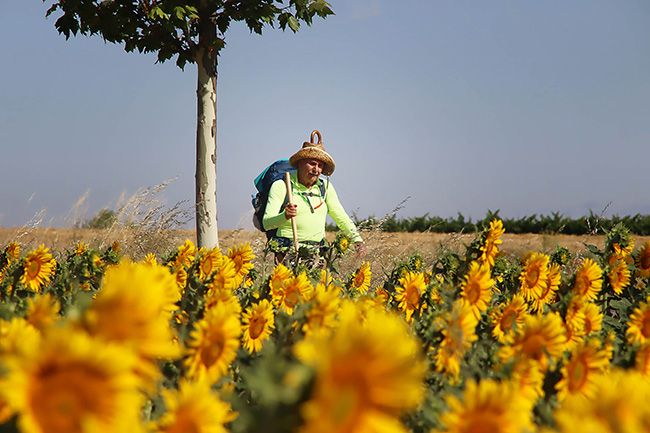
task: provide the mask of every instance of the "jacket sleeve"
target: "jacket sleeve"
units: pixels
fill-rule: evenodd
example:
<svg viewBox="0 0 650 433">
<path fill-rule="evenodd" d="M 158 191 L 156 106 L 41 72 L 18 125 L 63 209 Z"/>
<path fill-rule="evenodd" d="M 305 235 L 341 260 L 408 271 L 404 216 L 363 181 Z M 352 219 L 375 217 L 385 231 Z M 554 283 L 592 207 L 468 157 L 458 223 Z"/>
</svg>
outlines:
<svg viewBox="0 0 650 433">
<path fill-rule="evenodd" d="M 326 197 L 326 201 L 328 212 L 336 224 L 352 242 L 364 242 L 360 235 L 357 228 L 354 223 L 348 215 L 341 204 L 333 186 L 330 182 L 327 188 Z"/>
<path fill-rule="evenodd" d="M 286 195 L 286 187 L 284 181 L 281 179 L 275 181 L 272 185 L 269 191 L 269 196 L 262 223 L 265 230 L 271 230 L 279 228 L 286 220 L 284 212 L 281 208 L 284 202 Z"/>
</svg>

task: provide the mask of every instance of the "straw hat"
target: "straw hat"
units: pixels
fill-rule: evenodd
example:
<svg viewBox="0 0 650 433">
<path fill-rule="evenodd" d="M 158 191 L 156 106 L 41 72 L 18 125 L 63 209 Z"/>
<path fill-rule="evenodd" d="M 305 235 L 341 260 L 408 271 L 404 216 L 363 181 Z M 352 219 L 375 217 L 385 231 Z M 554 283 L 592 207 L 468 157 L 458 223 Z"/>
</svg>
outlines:
<svg viewBox="0 0 650 433">
<path fill-rule="evenodd" d="M 302 147 L 300 150 L 290 157 L 289 162 L 293 167 L 297 167 L 298 162 L 303 159 L 315 159 L 323 162 L 323 174 L 329 176 L 335 171 L 335 163 L 333 159 L 324 149 L 321 134 L 318 130 L 314 130 L 311 134 L 309 142 L 304 142 Z M 314 139 L 317 134 L 318 138 L 318 141 L 314 143 Z"/>
</svg>

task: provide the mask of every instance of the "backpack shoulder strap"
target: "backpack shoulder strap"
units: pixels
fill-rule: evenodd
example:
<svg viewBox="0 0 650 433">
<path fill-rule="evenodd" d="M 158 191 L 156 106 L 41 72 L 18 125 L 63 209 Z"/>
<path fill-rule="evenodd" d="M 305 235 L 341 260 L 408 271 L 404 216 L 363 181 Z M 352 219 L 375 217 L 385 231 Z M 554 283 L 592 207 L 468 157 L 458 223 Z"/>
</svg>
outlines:
<svg viewBox="0 0 650 433">
<path fill-rule="evenodd" d="M 319 187 L 321 195 L 321 196 L 325 201 L 327 190 L 328 190 L 330 181 L 329 176 L 327 178 L 327 185 L 325 185 L 325 183 L 323 179 L 319 179 Z"/>
</svg>

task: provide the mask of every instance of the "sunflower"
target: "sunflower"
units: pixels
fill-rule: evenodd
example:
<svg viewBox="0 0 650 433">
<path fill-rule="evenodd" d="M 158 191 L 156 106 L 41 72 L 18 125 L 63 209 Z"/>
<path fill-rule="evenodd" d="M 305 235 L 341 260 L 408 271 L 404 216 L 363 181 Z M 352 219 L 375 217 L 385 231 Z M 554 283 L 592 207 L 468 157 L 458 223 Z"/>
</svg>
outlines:
<svg viewBox="0 0 650 433">
<path fill-rule="evenodd" d="M 476 319 L 480 320 L 481 313 L 487 310 L 490 301 L 492 296 L 492 289 L 496 282 L 490 277 L 490 268 L 475 261 L 472 262 L 461 286 L 461 298 L 471 309 Z"/>
<path fill-rule="evenodd" d="M 104 267 L 104 263 L 102 259 L 97 254 L 93 254 L 91 259 L 93 267 L 98 271 L 102 269 Z"/>
<path fill-rule="evenodd" d="M 204 317 L 195 323 L 194 327 L 190 334 L 187 350 L 187 356 L 184 363 L 188 370 L 188 378 L 200 378 L 205 377 L 212 382 L 216 381 L 226 373 L 230 365 L 234 361 L 240 344 L 241 326 L 238 316 L 222 304 L 218 304 L 205 312 Z"/>
<path fill-rule="evenodd" d="M 275 326 L 273 308 L 271 304 L 268 300 L 264 299 L 258 303 L 251 306 L 243 313 L 242 320 L 244 348 L 251 353 L 255 353 L 261 350 L 263 342 L 269 338 Z"/>
<path fill-rule="evenodd" d="M 542 371 L 546 370 L 549 364 L 560 358 L 563 353 L 566 341 L 566 335 L 561 317 L 556 313 L 552 313 L 542 316 L 527 316 L 523 327 L 519 328 L 511 344 L 502 347 L 499 353 L 500 357 L 504 363 L 513 359 L 518 362 L 529 360 L 538 363 Z"/>
<path fill-rule="evenodd" d="M 617 257 L 616 255 L 612 255 L 609 260 L 609 270 L 608 274 L 609 282 L 615 294 L 620 295 L 625 287 L 629 286 L 631 279 L 631 273 L 625 260 Z"/>
<path fill-rule="evenodd" d="M 594 378 L 603 373 L 609 367 L 609 358 L 610 354 L 607 350 L 603 350 L 602 345 L 598 339 L 590 339 L 578 346 L 573 350 L 569 359 L 561 369 L 562 379 L 554 386 L 558 392 L 558 398 L 561 402 L 568 395 L 583 395 L 589 398 L 594 398 Z"/>
<path fill-rule="evenodd" d="M 587 335 L 600 332 L 602 328 L 603 315 L 600 311 L 599 307 L 595 304 L 591 302 L 585 302 L 582 307 L 582 311 L 584 315 L 584 334 Z"/>
<path fill-rule="evenodd" d="M 144 258 L 143 261 L 143 263 L 154 266 L 158 264 L 157 259 L 155 253 L 147 253 Z"/>
<path fill-rule="evenodd" d="M 60 307 L 60 302 L 49 293 L 41 295 L 37 295 L 29 299 L 27 305 L 27 322 L 29 323 L 37 329 L 42 330 L 46 328 L 56 321 L 59 317 Z"/>
<path fill-rule="evenodd" d="M 283 290 L 285 286 L 290 279 L 294 277 L 293 272 L 289 269 L 283 264 L 279 263 L 274 269 L 269 279 L 269 287 L 271 292 L 271 296 L 274 297 L 278 296 Z M 322 274 L 326 271 L 321 271 L 321 279 L 325 278 Z"/>
<path fill-rule="evenodd" d="M 616 369 L 594 378 L 593 393 L 596 397 L 592 399 L 585 398 L 581 395 L 568 396 L 554 413 L 560 433 L 579 432 L 647 432 L 650 418 L 650 408 L 647 403 L 650 399 L 650 383 L 640 374 L 633 371 L 624 371 Z"/>
<path fill-rule="evenodd" d="M 526 315 L 528 314 L 527 307 L 525 300 L 522 295 L 515 295 L 508 303 L 499 305 L 495 310 L 490 313 L 490 317 L 493 327 L 492 335 L 501 343 L 506 343 L 513 337 L 517 329 L 524 324 Z"/>
<path fill-rule="evenodd" d="M 639 251 L 636 258 L 635 263 L 641 277 L 646 278 L 650 276 L 650 240 L 646 241 Z"/>
<path fill-rule="evenodd" d="M 370 264 L 369 262 L 364 262 L 356 272 L 353 276 L 351 282 L 351 287 L 361 294 L 365 294 L 370 286 L 371 275 Z"/>
<path fill-rule="evenodd" d="M 238 286 L 237 275 L 234 262 L 227 257 L 224 256 L 219 269 L 213 274 L 213 278 L 207 285 L 209 295 L 218 292 L 231 292 Z"/>
<path fill-rule="evenodd" d="M 443 338 L 435 355 L 435 361 L 436 371 L 440 373 L 445 373 L 451 377 L 452 381 L 458 381 L 460 372 L 460 365 L 466 352 L 477 339 L 475 329 L 478 322 L 470 307 L 462 301 L 458 300 L 454 304 L 451 311 L 447 313 L 443 320 L 442 334 Z"/>
<path fill-rule="evenodd" d="M 252 270 L 254 266 L 251 262 L 255 257 L 250 244 L 246 243 L 233 246 L 234 247 L 228 249 L 227 256 L 233 261 L 237 277 L 237 286 L 243 281 L 245 276 Z"/>
<path fill-rule="evenodd" d="M 27 254 L 24 261 L 23 268 L 23 273 L 20 278 L 20 282 L 31 291 L 38 292 L 43 285 L 48 283 L 54 274 L 56 265 L 56 261 L 50 253 L 48 248 L 41 244 L 37 249 Z"/>
<path fill-rule="evenodd" d="M 344 254 L 348 251 L 349 247 L 350 241 L 347 237 L 343 236 L 337 236 L 337 240 L 335 241 L 335 245 L 338 250 L 340 253 Z"/>
<path fill-rule="evenodd" d="M 615 256 L 626 261 L 628 263 L 632 263 L 631 256 L 632 252 L 634 248 L 634 243 L 635 245 L 634 239 L 631 239 L 626 247 L 622 247 L 619 243 L 613 243 L 612 247 L 613 253 Z"/>
<path fill-rule="evenodd" d="M 313 288 L 305 272 L 302 272 L 301 274 L 286 281 L 284 287 L 273 294 L 273 304 L 290 315 L 292 314 L 294 309 L 299 302 L 309 299 Z"/>
<path fill-rule="evenodd" d="M 179 246 L 177 252 L 174 264 L 174 268 L 182 266 L 188 268 L 192 265 L 196 257 L 197 249 L 193 242 L 187 239 L 183 245 Z"/>
<path fill-rule="evenodd" d="M 173 272 L 174 279 L 176 283 L 178 290 L 182 292 L 183 291 L 185 290 L 187 283 L 188 276 L 187 272 L 183 266 L 177 266 L 177 267 Z"/>
<path fill-rule="evenodd" d="M 385 312 L 385 303 L 382 297 L 371 296 L 369 293 L 360 297 L 355 300 L 358 304 L 360 309 L 363 311 L 367 311 L 371 309 L 379 309 Z"/>
<path fill-rule="evenodd" d="M 501 237 L 505 231 L 502 221 L 498 219 L 494 219 L 490 222 L 484 245 L 479 249 L 482 253 L 479 259 L 481 263 L 486 265 L 490 268 L 494 266 L 494 260 L 499 251 L 498 247 L 502 242 Z"/>
<path fill-rule="evenodd" d="M 219 250 L 215 248 L 208 250 L 202 247 L 199 251 L 200 260 L 199 261 L 199 277 L 200 281 L 205 281 L 209 277 L 222 265 L 223 260 L 223 256 Z"/>
<path fill-rule="evenodd" d="M 20 256 L 20 245 L 12 241 L 5 247 L 2 254 L 0 254 L 0 284 L 3 282 L 5 275 L 13 261 L 18 259 Z"/>
<path fill-rule="evenodd" d="M 374 309 L 366 312 L 365 322 L 361 312 L 354 303 L 350 302 L 341 311 L 340 324 L 332 334 L 306 339 L 296 347 L 296 354 L 301 360 L 315 369 L 315 381 L 310 400 L 301 409 L 305 422 L 299 432 L 306 433 L 316 433 L 377 431 L 379 425 L 384 432 L 404 432 L 398 417 L 405 411 L 415 409 L 421 402 L 424 396 L 423 382 L 427 367 L 420 353 L 420 342 L 409 332 L 405 323 L 396 315 Z"/>
<path fill-rule="evenodd" d="M 229 311 L 233 314 L 238 315 L 242 312 L 241 305 L 238 298 L 234 294 L 231 290 L 222 290 L 220 291 L 210 292 L 208 296 L 206 296 L 205 303 L 205 310 L 213 308 L 217 305 L 222 305 Z"/>
<path fill-rule="evenodd" d="M 41 335 L 38 330 L 29 323 L 24 318 L 13 317 L 10 321 L 0 320 L 0 359 L 5 360 L 11 357 L 23 356 L 38 347 Z"/>
<path fill-rule="evenodd" d="M 638 307 L 635 308 L 629 320 L 626 332 L 627 341 L 631 344 L 640 344 L 644 345 L 650 342 L 650 297 L 644 302 L 640 303 Z"/>
<path fill-rule="evenodd" d="M 13 359 L 7 363 L 8 373 L 0 389 L 9 406 L 19 414 L 18 423 L 21 431 L 27 433 L 58 432 L 121 432 L 138 431 L 140 410 L 142 399 L 138 391 L 138 379 L 134 373 L 135 357 L 129 350 L 93 339 L 84 333 L 66 328 L 52 328 L 44 337 L 41 344 L 28 355 L 20 359 Z"/>
<path fill-rule="evenodd" d="M 156 433 L 228 433 L 224 425 L 234 419 L 234 415 L 229 405 L 221 400 L 211 389 L 211 383 L 205 380 L 189 381 L 184 379 L 179 382 L 178 390 L 162 389 L 162 395 L 164 400 L 166 411 L 157 423 L 156 428 Z"/>
<path fill-rule="evenodd" d="M 543 253 L 533 252 L 526 258 L 523 269 L 520 275 L 520 290 L 522 294 L 528 301 L 541 298 L 542 294 L 548 289 L 549 260 L 549 256 Z"/>
<path fill-rule="evenodd" d="M 302 328 L 306 335 L 319 331 L 330 331 L 337 325 L 337 314 L 339 310 L 340 302 L 339 294 L 341 290 L 334 288 L 327 290 L 323 284 L 319 283 L 315 288 L 313 297 L 307 314 L 306 321 Z"/>
<path fill-rule="evenodd" d="M 21 248 L 19 244 L 13 241 L 12 241 L 5 247 L 4 252 L 7 260 L 7 264 L 11 264 L 14 261 L 19 259 L 21 251 Z"/>
<path fill-rule="evenodd" d="M 564 319 L 564 323 L 566 334 L 566 349 L 571 350 L 578 344 L 582 343 L 586 331 L 585 322 L 586 321 L 585 308 L 586 301 L 579 297 L 574 295 L 570 300 L 567 307 Z"/>
<path fill-rule="evenodd" d="M 516 384 L 522 397 L 528 401 L 532 408 L 538 399 L 544 397 L 544 393 L 543 386 L 545 377 L 545 373 L 541 371 L 539 364 L 534 361 L 528 360 L 529 361 L 524 360 L 515 364 L 512 372 L 511 381 Z"/>
<path fill-rule="evenodd" d="M 546 281 L 546 288 L 542 290 L 539 296 L 534 296 L 532 300 L 532 311 L 536 311 L 541 314 L 545 305 L 549 305 L 555 302 L 558 289 L 561 282 L 561 270 L 560 265 L 556 263 L 553 263 L 548 266 L 548 273 Z"/>
<path fill-rule="evenodd" d="M 149 265 L 122 260 L 119 264 L 109 267 L 104 276 L 102 285 L 93 302 L 81 319 L 82 325 L 90 334 L 103 340 L 128 346 L 146 359 L 173 358 L 179 354 L 179 349 L 172 341 L 174 336 L 169 324 L 173 312 L 176 308 L 175 304 L 180 298 L 180 293 L 173 277 L 166 267 Z"/>
<path fill-rule="evenodd" d="M 80 241 L 76 244 L 74 253 L 76 256 L 80 256 L 82 255 L 88 251 L 88 245 L 85 243 L 81 241 Z"/>
<path fill-rule="evenodd" d="M 376 288 L 374 293 L 375 297 L 377 303 L 381 303 L 384 307 L 386 305 L 391 297 L 387 290 L 382 286 Z"/>
<path fill-rule="evenodd" d="M 650 376 L 650 345 L 646 344 L 640 347 L 637 351 L 635 355 L 635 370 L 639 372 L 645 376 Z"/>
<path fill-rule="evenodd" d="M 533 431 L 533 425 L 531 413 L 528 402 L 520 396 L 517 388 L 513 383 L 496 381 L 491 379 L 485 379 L 478 382 L 471 380 L 467 382 L 461 399 L 453 395 L 447 396 L 446 401 L 449 410 L 441 415 L 441 421 L 445 426 L 445 433 L 468 433 L 479 432 L 502 433 L 511 433 L 529 431 Z"/>
<path fill-rule="evenodd" d="M 588 300 L 594 300 L 602 288 L 602 270 L 594 260 L 586 258 L 576 273 L 573 288 L 574 293 L 579 297 Z"/>
<path fill-rule="evenodd" d="M 395 286 L 395 300 L 400 303 L 398 306 L 399 310 L 406 313 L 406 318 L 407 322 L 411 322 L 413 313 L 416 311 L 420 312 L 421 302 L 421 297 L 426 289 L 423 273 L 419 272 L 415 273 L 407 270 L 399 280 L 399 285 Z"/>
</svg>

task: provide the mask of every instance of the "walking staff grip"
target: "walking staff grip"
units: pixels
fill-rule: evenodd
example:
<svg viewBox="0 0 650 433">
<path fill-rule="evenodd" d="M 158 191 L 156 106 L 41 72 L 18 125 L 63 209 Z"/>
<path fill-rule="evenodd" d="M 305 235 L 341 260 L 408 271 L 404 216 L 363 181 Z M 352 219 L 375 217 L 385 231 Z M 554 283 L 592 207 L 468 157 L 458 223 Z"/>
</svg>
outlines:
<svg viewBox="0 0 650 433">
<path fill-rule="evenodd" d="M 288 204 L 293 204 L 292 191 L 291 186 L 290 173 L 286 172 L 284 177 L 287 192 Z M 294 248 L 296 253 L 298 252 L 298 244 L 297 227 L 295 217 L 291 217 L 293 237 Z"/>
</svg>

